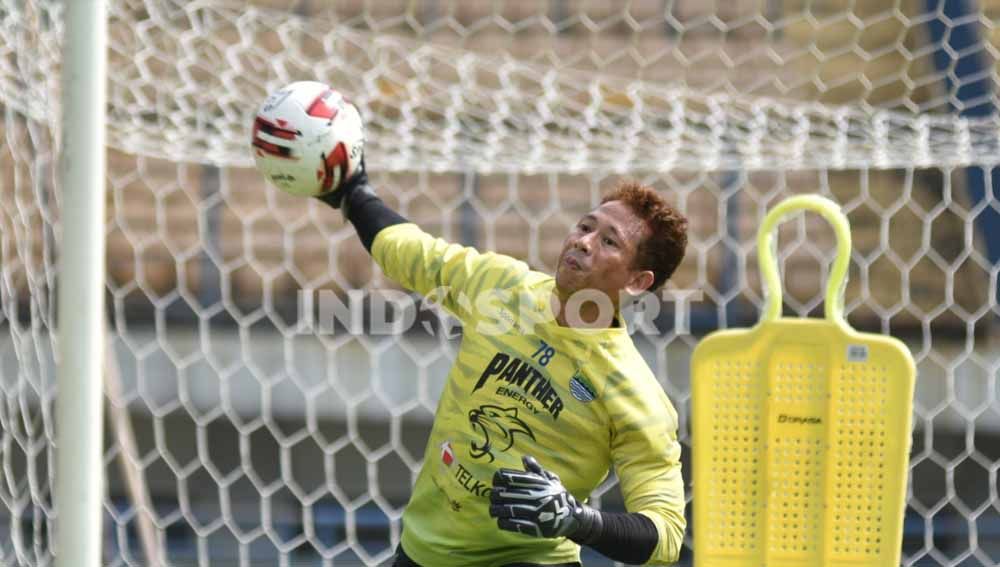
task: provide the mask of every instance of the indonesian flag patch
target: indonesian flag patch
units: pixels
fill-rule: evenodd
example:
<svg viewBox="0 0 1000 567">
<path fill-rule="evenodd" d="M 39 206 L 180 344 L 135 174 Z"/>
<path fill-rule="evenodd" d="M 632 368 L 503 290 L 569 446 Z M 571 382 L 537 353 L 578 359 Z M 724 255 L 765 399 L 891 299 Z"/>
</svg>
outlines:
<svg viewBox="0 0 1000 567">
<path fill-rule="evenodd" d="M 450 467 L 454 461 L 454 454 L 450 442 L 446 441 L 440 445 L 441 449 L 441 460 L 445 465 Z"/>
</svg>

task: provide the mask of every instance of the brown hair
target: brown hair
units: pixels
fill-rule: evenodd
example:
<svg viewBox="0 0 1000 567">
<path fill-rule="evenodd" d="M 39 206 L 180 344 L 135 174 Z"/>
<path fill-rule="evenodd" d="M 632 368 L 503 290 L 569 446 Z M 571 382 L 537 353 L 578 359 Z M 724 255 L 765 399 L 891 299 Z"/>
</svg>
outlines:
<svg viewBox="0 0 1000 567">
<path fill-rule="evenodd" d="M 638 245 L 634 266 L 643 270 L 651 270 L 655 276 L 649 291 L 656 290 L 670 278 L 684 257 L 687 240 L 688 221 L 680 212 L 671 205 L 652 188 L 633 180 L 624 180 L 602 198 L 601 204 L 611 201 L 620 201 L 627 205 L 634 213 L 644 221 L 649 230 L 649 235 Z"/>
</svg>

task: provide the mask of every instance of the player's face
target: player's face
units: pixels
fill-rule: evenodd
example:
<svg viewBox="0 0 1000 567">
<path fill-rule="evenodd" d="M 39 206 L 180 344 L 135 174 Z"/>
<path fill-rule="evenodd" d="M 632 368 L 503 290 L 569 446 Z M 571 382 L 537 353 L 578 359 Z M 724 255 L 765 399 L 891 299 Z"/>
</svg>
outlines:
<svg viewBox="0 0 1000 567">
<path fill-rule="evenodd" d="M 651 283 L 652 272 L 633 269 L 638 246 L 648 231 L 643 221 L 625 204 L 619 201 L 609 201 L 583 216 L 572 229 L 564 242 L 556 270 L 556 284 L 562 294 L 567 295 L 585 289 L 591 289 L 605 293 L 617 306 L 619 292 L 624 290 L 630 293 L 638 293 Z"/>
</svg>

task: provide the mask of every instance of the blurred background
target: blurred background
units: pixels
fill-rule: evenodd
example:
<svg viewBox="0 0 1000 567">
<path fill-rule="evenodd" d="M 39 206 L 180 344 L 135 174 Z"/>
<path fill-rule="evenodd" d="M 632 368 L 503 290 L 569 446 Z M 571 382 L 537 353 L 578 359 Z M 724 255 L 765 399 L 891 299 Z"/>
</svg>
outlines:
<svg viewBox="0 0 1000 567">
<path fill-rule="evenodd" d="M 267 185 L 251 166 L 248 126 L 266 93 L 292 80 L 325 80 L 359 105 L 368 127 L 367 163 L 380 194 L 409 219 L 450 240 L 515 256 L 550 272 L 566 230 L 623 175 L 656 187 L 691 219 L 688 255 L 667 289 L 688 301 L 665 301 L 653 328 L 632 336 L 680 413 L 686 482 L 690 483 L 690 352 L 713 329 L 755 324 L 762 301 L 754 237 L 766 210 L 788 195 L 819 192 L 841 204 L 851 223 L 854 246 L 846 295 L 848 319 L 857 330 L 890 334 L 906 342 L 918 364 L 903 554 L 905 565 L 994 565 L 1000 562 L 1000 435 L 998 267 L 1000 263 L 1000 122 L 996 117 L 1000 3 L 989 0 L 629 0 L 253 0 L 110 0 L 107 211 L 107 361 L 105 555 L 107 565 L 377 565 L 389 559 L 399 537 L 399 519 L 422 459 L 436 401 L 460 337 L 442 333 L 441 313 L 422 309 L 410 330 L 390 336 L 319 327 L 303 296 L 391 288 L 338 213 L 317 202 L 290 197 Z M 56 177 L 63 5 L 53 0 L 1 0 L 0 22 L 0 564 L 41 566 L 52 562 L 52 507 L 55 292 L 62 211 Z M 778 231 L 786 315 L 822 316 L 824 282 L 834 251 L 833 232 L 820 218 L 799 216 Z M 624 508 L 613 475 L 594 497 L 606 511 Z M 597 555 L 585 555 L 585 565 L 605 565 Z M 691 561 L 691 531 L 681 564 Z"/>
</svg>

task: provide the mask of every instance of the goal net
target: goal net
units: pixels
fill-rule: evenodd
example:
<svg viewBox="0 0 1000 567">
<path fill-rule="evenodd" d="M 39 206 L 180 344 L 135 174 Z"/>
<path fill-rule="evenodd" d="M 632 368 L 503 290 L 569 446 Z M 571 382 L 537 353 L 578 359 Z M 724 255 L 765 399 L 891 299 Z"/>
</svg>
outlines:
<svg viewBox="0 0 1000 567">
<path fill-rule="evenodd" d="M 381 275 L 339 213 L 273 189 L 251 167 L 248 126 L 264 94 L 291 80 L 322 79 L 348 94 L 367 120 L 367 162 L 380 195 L 411 220 L 447 239 L 515 256 L 550 272 L 567 229 L 622 175 L 658 188 L 692 220 L 689 253 L 657 309 L 632 337 L 680 412 L 686 483 L 690 481 L 688 360 L 700 336 L 719 327 L 753 324 L 763 303 L 753 238 L 766 209 L 792 193 L 820 193 L 841 203 L 852 224 L 854 244 L 845 304 L 849 321 L 859 330 L 893 334 L 908 344 L 917 362 L 918 378 L 903 551 L 906 565 L 993 565 L 1000 561 L 1000 506 L 996 491 L 1000 436 L 998 306 L 1000 125 L 996 112 L 997 2 L 805 0 L 458 1 L 454 0 L 109 0 L 106 431 L 105 436 L 104 555 L 106 565 L 271 564 L 376 565 L 389 559 L 400 535 L 400 517 L 424 454 L 431 419 L 460 335 L 440 312 L 416 302 L 387 318 L 402 322 L 386 333 L 373 293 L 398 288 Z M 0 564 L 50 565 L 58 511 L 53 504 L 56 290 L 62 210 L 56 178 L 63 7 L 57 0 L 0 0 Z M 818 218 L 801 217 L 780 229 L 779 247 L 787 314 L 819 316 L 827 268 L 834 255 L 833 232 Z M 612 476 L 593 499 L 603 509 L 621 510 L 623 501 Z M 337 316 L 354 299 L 360 319 Z"/>
</svg>

